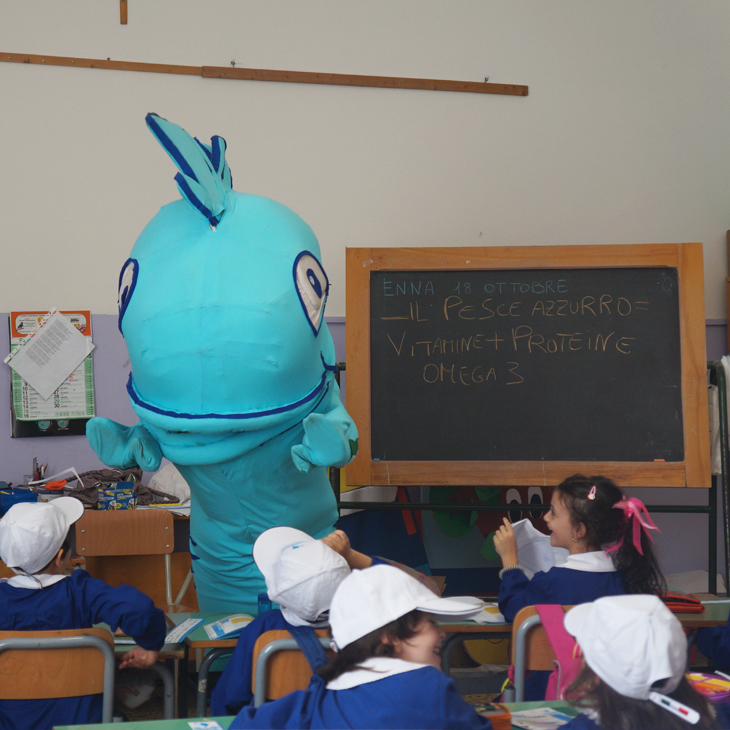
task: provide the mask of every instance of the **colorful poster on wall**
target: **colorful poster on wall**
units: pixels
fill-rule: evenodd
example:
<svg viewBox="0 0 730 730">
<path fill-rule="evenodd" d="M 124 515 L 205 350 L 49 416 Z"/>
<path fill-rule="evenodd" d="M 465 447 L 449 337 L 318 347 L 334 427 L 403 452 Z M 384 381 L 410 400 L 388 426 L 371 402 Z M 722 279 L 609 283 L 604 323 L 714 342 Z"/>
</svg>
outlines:
<svg viewBox="0 0 730 730">
<path fill-rule="evenodd" d="M 11 368 L 11 402 L 12 438 L 72 435 L 84 435 L 87 421 L 95 415 L 95 405 L 93 381 L 93 355 L 89 354 L 46 400 Z M 10 314 L 10 350 L 13 354 L 19 349 L 26 338 L 34 333 L 48 311 L 17 311 Z M 87 338 L 91 339 L 91 325 L 90 310 L 61 312 L 74 327 Z"/>
</svg>

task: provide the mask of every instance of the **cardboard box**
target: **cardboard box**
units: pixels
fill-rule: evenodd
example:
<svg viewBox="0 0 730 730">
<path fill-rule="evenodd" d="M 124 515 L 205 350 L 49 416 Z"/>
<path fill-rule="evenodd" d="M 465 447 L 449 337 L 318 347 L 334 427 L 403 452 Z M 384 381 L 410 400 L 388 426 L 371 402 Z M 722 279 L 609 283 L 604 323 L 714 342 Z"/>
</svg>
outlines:
<svg viewBox="0 0 730 730">
<path fill-rule="evenodd" d="M 120 482 L 116 483 L 104 483 L 98 489 L 98 503 L 97 508 L 101 510 L 131 510 L 135 509 L 136 501 L 133 482 Z"/>
</svg>

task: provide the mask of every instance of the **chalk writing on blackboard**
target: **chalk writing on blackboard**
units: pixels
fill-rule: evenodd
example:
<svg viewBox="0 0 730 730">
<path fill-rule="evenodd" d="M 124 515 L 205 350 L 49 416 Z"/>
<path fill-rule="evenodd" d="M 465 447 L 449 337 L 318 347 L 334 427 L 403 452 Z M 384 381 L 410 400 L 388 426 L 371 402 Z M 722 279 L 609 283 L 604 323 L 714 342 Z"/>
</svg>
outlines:
<svg viewBox="0 0 730 730">
<path fill-rule="evenodd" d="M 373 271 L 370 278 L 371 320 L 372 457 L 383 460 L 625 461 L 684 460 L 682 417 L 678 274 L 674 268 L 591 269 L 492 271 Z"/>
</svg>

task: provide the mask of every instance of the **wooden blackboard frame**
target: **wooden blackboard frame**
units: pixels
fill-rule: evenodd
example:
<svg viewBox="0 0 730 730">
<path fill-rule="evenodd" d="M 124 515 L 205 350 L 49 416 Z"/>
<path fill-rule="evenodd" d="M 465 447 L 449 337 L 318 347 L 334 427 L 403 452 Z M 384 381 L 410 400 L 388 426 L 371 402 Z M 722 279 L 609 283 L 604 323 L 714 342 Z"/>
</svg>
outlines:
<svg viewBox="0 0 730 730">
<path fill-rule="evenodd" d="M 679 243 L 675 244 L 641 244 L 492 247 L 376 248 L 347 248 L 346 253 L 347 289 L 346 304 L 347 326 L 347 408 L 357 425 L 360 436 L 358 456 L 347 468 L 347 484 L 416 486 L 439 485 L 531 486 L 554 485 L 575 472 L 609 476 L 623 486 L 648 487 L 711 487 L 702 243 Z M 398 271 L 605 268 L 639 268 L 664 267 L 677 269 L 679 282 L 679 303 L 682 398 L 685 458 L 683 462 L 495 461 L 373 461 L 371 457 L 370 312 L 370 273 L 376 271 Z"/>
</svg>

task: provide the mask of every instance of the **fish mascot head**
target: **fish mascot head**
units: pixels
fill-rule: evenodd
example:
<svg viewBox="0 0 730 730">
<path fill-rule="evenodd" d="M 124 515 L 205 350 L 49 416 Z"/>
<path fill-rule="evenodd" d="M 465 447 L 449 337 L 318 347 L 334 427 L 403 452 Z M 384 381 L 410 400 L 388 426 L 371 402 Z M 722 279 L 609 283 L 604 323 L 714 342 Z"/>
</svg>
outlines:
<svg viewBox="0 0 730 730">
<path fill-rule="evenodd" d="M 142 231 L 120 273 L 118 293 L 119 327 L 126 341 L 132 366 L 127 388 L 134 410 L 159 443 L 165 456 L 178 463 L 218 463 L 235 457 L 303 419 L 317 406 L 335 372 L 334 346 L 323 315 L 330 284 L 321 264 L 319 244 L 311 228 L 294 211 L 268 198 L 234 191 L 225 157 L 226 141 L 215 135 L 208 146 L 191 137 L 186 131 L 154 114 L 147 115 L 147 125 L 180 170 L 175 179 L 183 199 L 164 206 Z"/>
</svg>

